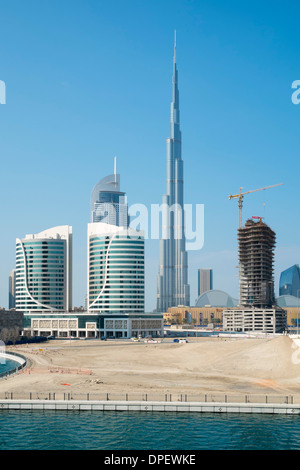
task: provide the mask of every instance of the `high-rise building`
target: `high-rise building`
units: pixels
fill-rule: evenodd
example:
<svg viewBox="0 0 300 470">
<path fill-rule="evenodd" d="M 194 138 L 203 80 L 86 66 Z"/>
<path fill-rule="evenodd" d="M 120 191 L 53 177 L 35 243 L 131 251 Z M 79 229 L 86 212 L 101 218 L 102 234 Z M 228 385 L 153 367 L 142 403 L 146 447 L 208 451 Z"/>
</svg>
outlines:
<svg viewBox="0 0 300 470">
<path fill-rule="evenodd" d="M 163 229 L 162 238 L 160 241 L 160 262 L 158 278 L 157 295 L 157 311 L 162 312 L 166 312 L 169 307 L 181 305 L 189 305 L 190 301 L 190 292 L 188 282 L 188 260 L 185 243 L 184 222 L 183 183 L 183 162 L 181 154 L 181 142 L 180 119 L 179 103 L 178 74 L 176 60 L 176 35 L 175 38 L 173 72 L 173 83 L 171 109 L 170 130 L 170 136 L 167 140 L 167 160 L 166 193 L 163 197 L 163 201 L 162 224 Z"/>
<path fill-rule="evenodd" d="M 91 223 L 100 222 L 123 227 L 128 227 L 129 223 L 127 199 L 125 193 L 120 191 L 120 175 L 116 173 L 116 159 L 115 161 L 114 174 L 105 177 L 98 182 L 93 189 L 91 196 Z"/>
<path fill-rule="evenodd" d="M 72 227 L 66 225 L 55 227 L 33 235 L 26 235 L 25 238 L 16 240 L 16 293 L 15 297 L 16 301 L 16 310 L 20 310 L 27 314 L 31 312 L 67 312 L 71 309 L 72 303 Z"/>
<path fill-rule="evenodd" d="M 279 284 L 279 295 L 292 295 L 290 296 L 300 297 L 300 270 L 299 265 L 294 265 L 289 268 L 281 272 Z"/>
<path fill-rule="evenodd" d="M 9 309 L 11 309 L 15 308 L 15 297 L 16 279 L 16 271 L 15 269 L 11 271 L 9 277 Z"/>
<path fill-rule="evenodd" d="M 205 292 L 209 291 L 213 289 L 213 270 L 211 269 L 198 269 L 198 296 L 202 295 Z"/>
<path fill-rule="evenodd" d="M 273 230 L 260 219 L 257 223 L 250 219 L 245 224 L 245 226 L 238 229 L 239 254 L 239 273 L 240 289 L 239 308 L 235 309 L 233 308 L 223 311 L 223 331 L 272 333 L 273 334 L 285 332 L 286 326 L 287 312 L 276 305 L 274 293 L 274 251 L 276 240 L 276 236 Z"/>
<path fill-rule="evenodd" d="M 87 303 L 89 312 L 94 312 L 114 314 L 137 313 L 144 313 L 144 237 L 142 232 L 99 222 L 88 224 L 88 299 Z"/>
<path fill-rule="evenodd" d="M 276 236 L 273 230 L 261 220 L 254 222 L 251 218 L 246 222 L 244 227 L 238 229 L 239 252 L 240 286 L 240 306 L 249 306 L 261 308 L 269 308 L 275 304 L 274 287 L 274 251 L 276 240 Z"/>
</svg>

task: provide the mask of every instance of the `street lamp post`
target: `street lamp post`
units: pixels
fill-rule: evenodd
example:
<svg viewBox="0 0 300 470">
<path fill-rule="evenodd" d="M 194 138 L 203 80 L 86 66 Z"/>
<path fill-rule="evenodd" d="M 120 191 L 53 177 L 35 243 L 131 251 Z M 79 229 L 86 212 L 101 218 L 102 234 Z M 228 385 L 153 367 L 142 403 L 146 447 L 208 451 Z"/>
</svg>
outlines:
<svg viewBox="0 0 300 470">
<path fill-rule="evenodd" d="M 298 294 L 300 290 L 299 288 L 297 291 L 297 336 L 298 334 L 298 325 L 299 309 L 299 294 Z"/>
</svg>

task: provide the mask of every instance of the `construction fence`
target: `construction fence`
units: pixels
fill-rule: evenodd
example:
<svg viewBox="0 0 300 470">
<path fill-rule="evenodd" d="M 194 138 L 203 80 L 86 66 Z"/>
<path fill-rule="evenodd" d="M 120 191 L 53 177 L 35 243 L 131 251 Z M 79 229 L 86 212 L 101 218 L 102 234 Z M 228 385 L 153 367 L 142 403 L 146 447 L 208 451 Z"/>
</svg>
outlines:
<svg viewBox="0 0 300 470">
<path fill-rule="evenodd" d="M 136 401 L 155 402 L 182 402 L 205 403 L 234 403 L 265 404 L 281 404 L 300 405 L 300 395 L 242 394 L 234 394 L 212 393 L 192 395 L 193 394 L 169 393 L 113 393 L 109 392 L 85 393 L 78 393 L 63 391 L 61 392 L 4 392 L 0 393 L 0 400 L 52 400 L 56 401 L 63 400 L 88 401 L 127 401 L 132 402 Z M 66 388 L 69 385 L 65 384 Z"/>
</svg>

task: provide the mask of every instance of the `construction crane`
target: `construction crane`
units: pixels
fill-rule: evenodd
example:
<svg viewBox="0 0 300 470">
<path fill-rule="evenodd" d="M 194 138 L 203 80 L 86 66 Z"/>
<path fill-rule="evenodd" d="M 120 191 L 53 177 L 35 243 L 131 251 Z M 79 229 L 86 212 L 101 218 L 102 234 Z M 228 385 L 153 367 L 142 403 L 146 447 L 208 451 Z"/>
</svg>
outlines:
<svg viewBox="0 0 300 470">
<path fill-rule="evenodd" d="M 284 183 L 279 183 L 281 184 L 277 184 L 261 188 L 244 192 L 242 194 L 241 190 L 243 189 L 241 186 L 240 191 L 238 194 L 232 195 L 229 196 L 229 200 L 236 198 L 238 198 L 239 218 L 239 228 L 242 228 L 242 215 L 243 199 L 244 195 L 252 193 L 258 191 L 264 190 L 278 186 L 282 185 Z"/>
</svg>

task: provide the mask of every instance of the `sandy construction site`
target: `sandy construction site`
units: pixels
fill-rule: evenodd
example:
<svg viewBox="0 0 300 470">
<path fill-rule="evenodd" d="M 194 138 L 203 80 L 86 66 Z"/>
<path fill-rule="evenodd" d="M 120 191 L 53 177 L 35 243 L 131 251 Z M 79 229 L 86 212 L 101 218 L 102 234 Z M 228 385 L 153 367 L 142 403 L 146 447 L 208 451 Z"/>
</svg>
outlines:
<svg viewBox="0 0 300 470">
<path fill-rule="evenodd" d="M 130 394 L 142 393 L 194 394 L 213 393 L 218 392 L 232 394 L 270 394 L 291 395 L 300 393 L 300 351 L 288 335 L 259 339 L 191 338 L 187 344 L 175 343 L 170 339 L 164 339 L 159 343 L 150 343 L 119 340 L 51 340 L 44 344 L 13 347 L 8 347 L 6 352 L 14 351 L 26 356 L 29 361 L 28 367 L 22 372 L 9 378 L 0 380 L 0 394 L 8 392 L 16 394 L 39 393 L 60 393 L 85 394 L 109 393 Z"/>
</svg>

